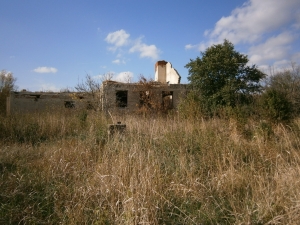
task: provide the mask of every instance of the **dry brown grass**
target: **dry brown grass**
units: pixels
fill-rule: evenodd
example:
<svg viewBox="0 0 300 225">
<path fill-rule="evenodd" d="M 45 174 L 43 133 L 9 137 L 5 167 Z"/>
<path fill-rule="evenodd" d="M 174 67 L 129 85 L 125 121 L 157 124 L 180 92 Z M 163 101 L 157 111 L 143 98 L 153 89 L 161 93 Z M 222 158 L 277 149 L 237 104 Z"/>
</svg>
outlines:
<svg viewBox="0 0 300 225">
<path fill-rule="evenodd" d="M 297 224 L 300 220 L 300 160 L 299 156 L 300 142 L 300 119 L 296 120 L 288 126 L 280 125 L 271 125 L 266 122 L 250 121 L 246 124 L 247 136 L 244 135 L 236 121 L 219 119 L 203 120 L 180 120 L 177 115 L 170 116 L 142 118 L 135 116 L 124 116 L 120 119 L 128 126 L 125 138 L 117 135 L 111 140 L 107 140 L 106 125 L 111 122 L 100 114 L 82 112 L 70 113 L 66 112 L 58 114 L 41 114 L 10 118 L 1 117 L 0 130 L 0 224 L 55 224 L 59 223 L 66 224 Z"/>
</svg>

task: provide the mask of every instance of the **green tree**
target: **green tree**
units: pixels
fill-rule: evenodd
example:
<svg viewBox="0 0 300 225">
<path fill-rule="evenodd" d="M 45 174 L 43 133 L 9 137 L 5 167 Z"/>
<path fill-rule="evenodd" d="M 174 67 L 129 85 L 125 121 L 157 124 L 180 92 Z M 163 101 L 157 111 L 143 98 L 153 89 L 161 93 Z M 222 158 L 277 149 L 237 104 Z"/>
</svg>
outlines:
<svg viewBox="0 0 300 225">
<path fill-rule="evenodd" d="M 238 104 L 244 104 L 249 96 L 254 93 L 261 91 L 260 80 L 265 77 L 265 74 L 258 70 L 256 66 L 247 66 L 248 60 L 247 56 L 240 53 L 235 50 L 233 44 L 224 39 L 224 43 L 211 46 L 201 53 L 201 57 L 198 57 L 194 60 L 192 60 L 184 67 L 188 68 L 189 74 L 188 78 L 193 89 L 198 92 L 202 103 L 202 108 L 208 112 L 211 112 L 215 109 L 221 106 L 227 106 L 234 107 Z"/>
<path fill-rule="evenodd" d="M 7 72 L 6 70 L 1 70 L 0 73 L 0 114 L 5 114 L 6 112 L 6 100 L 10 93 L 10 91 L 16 90 L 16 86 L 15 85 L 16 79 L 11 72 Z"/>
</svg>

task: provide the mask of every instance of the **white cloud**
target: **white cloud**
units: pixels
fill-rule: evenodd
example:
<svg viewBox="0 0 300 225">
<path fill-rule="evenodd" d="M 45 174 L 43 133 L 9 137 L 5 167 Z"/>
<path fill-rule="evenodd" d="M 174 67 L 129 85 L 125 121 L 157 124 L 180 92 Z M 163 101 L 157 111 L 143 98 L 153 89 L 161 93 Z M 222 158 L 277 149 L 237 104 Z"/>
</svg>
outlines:
<svg viewBox="0 0 300 225">
<path fill-rule="evenodd" d="M 62 89 L 60 88 L 54 84 L 53 83 L 49 83 L 42 81 L 41 81 L 37 83 L 33 83 L 32 86 L 27 86 L 24 88 L 20 88 L 22 91 L 22 89 L 26 89 L 27 91 L 32 90 L 40 91 L 45 92 L 58 92 Z"/>
<path fill-rule="evenodd" d="M 125 30 L 121 29 L 121 30 L 113 32 L 108 34 L 105 40 L 108 43 L 113 45 L 107 48 L 114 53 L 117 49 L 118 50 L 117 57 L 119 58 L 124 54 L 123 47 L 129 45 L 129 49 L 128 52 L 131 53 L 138 52 L 141 58 L 145 58 L 158 59 L 161 52 L 155 45 L 149 45 L 145 44 L 142 40 L 143 36 L 135 40 L 130 39 L 130 34 L 125 31 Z M 122 63 L 125 63 L 124 59 L 123 61 L 117 59 L 112 62 L 118 64 Z"/>
<path fill-rule="evenodd" d="M 133 73 L 129 71 L 125 72 L 122 72 L 118 74 L 114 77 L 114 80 L 117 81 L 121 82 L 130 83 L 132 81 L 133 77 Z"/>
<path fill-rule="evenodd" d="M 287 1 L 277 0 L 250 0 L 241 7 L 237 8 L 233 10 L 230 16 L 223 17 L 216 23 L 215 27 L 212 31 L 208 31 L 207 34 L 209 37 L 215 39 L 215 41 L 222 41 L 226 38 L 235 44 L 242 43 L 253 43 L 262 39 L 264 34 L 275 31 L 279 28 L 286 25 L 292 21 L 295 20 L 298 10 L 293 10 L 300 7 L 300 0 L 291 0 Z"/>
<path fill-rule="evenodd" d="M 296 16 L 295 23 L 293 24 L 293 28 L 298 29 L 300 29 L 300 11 L 299 14 L 298 12 Z"/>
<path fill-rule="evenodd" d="M 136 40 L 134 45 L 130 48 L 129 52 L 131 53 L 135 52 L 139 52 L 140 53 L 140 57 L 143 58 L 147 57 L 148 58 L 154 59 L 154 60 L 159 58 L 160 50 L 154 45 L 148 45 L 142 42 L 141 38 L 140 38 Z"/>
<path fill-rule="evenodd" d="M 37 67 L 39 68 L 35 68 L 33 71 L 37 73 L 56 73 L 58 70 L 56 68 L 52 67 Z"/>
<path fill-rule="evenodd" d="M 187 50 L 195 48 L 197 48 L 197 45 L 194 45 L 189 44 L 185 45 L 185 47 L 186 51 Z"/>
<path fill-rule="evenodd" d="M 258 64 L 265 63 L 269 61 L 270 60 L 281 60 L 287 57 L 291 46 L 290 45 L 293 41 L 295 37 L 289 32 L 284 32 L 280 34 L 279 35 L 268 38 L 264 43 L 253 46 L 249 49 L 250 61 L 251 63 Z"/>
<path fill-rule="evenodd" d="M 249 0 L 241 6 L 233 10 L 229 16 L 224 16 L 216 23 L 214 28 L 210 30 L 206 30 L 203 35 L 208 39 L 196 45 L 189 44 L 185 46 L 185 49 L 189 49 L 196 48 L 201 51 L 214 44 L 222 43 L 225 38 L 236 45 L 242 44 L 249 50 L 247 54 L 249 55 L 250 63 L 254 63 L 264 68 L 268 65 L 272 64 L 277 65 L 281 65 L 283 62 L 291 60 L 292 55 L 296 54 L 292 47 L 293 44 L 300 35 L 299 31 L 300 27 L 300 0 L 290 0 L 286 1 L 278 0 Z"/>
<path fill-rule="evenodd" d="M 113 60 L 112 63 L 115 64 L 126 64 L 125 60 L 115 59 L 117 60 Z"/>
<path fill-rule="evenodd" d="M 124 46 L 128 44 L 129 40 L 130 34 L 129 34 L 124 30 L 122 29 L 117 31 L 109 33 L 105 39 L 106 42 L 113 45 L 113 47 L 110 47 L 109 50 L 114 51 L 118 48 Z"/>
<path fill-rule="evenodd" d="M 285 60 L 276 61 L 273 66 L 276 68 L 280 68 L 284 70 L 290 66 L 291 65 L 291 61 L 284 59 Z"/>
<path fill-rule="evenodd" d="M 300 52 L 296 52 L 298 53 L 293 54 L 291 58 L 291 61 L 296 62 L 300 62 Z"/>
<path fill-rule="evenodd" d="M 58 92 L 60 91 L 60 87 L 59 89 L 56 85 L 52 84 L 48 84 L 44 83 L 46 84 L 41 84 L 40 86 L 40 90 L 43 91 L 47 92 L 50 91 L 54 92 Z"/>
<path fill-rule="evenodd" d="M 111 62 L 115 64 L 120 64 L 120 62 L 121 64 L 120 59 L 117 59 L 113 61 Z"/>
</svg>

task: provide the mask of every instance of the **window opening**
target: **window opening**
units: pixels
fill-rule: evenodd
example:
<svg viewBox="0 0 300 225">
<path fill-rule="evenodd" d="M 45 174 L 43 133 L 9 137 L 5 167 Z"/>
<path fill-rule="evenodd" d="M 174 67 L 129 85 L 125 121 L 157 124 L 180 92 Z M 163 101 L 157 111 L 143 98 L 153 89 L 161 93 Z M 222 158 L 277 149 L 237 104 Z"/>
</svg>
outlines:
<svg viewBox="0 0 300 225">
<path fill-rule="evenodd" d="M 39 99 L 41 95 L 30 95 L 30 97 L 34 98 L 34 101 L 38 101 L 38 99 Z"/>
<path fill-rule="evenodd" d="M 172 109 L 173 107 L 173 91 L 163 91 L 162 94 L 162 103 L 163 109 Z"/>
<path fill-rule="evenodd" d="M 128 91 L 116 91 L 116 103 L 117 107 L 127 107 L 128 101 Z"/>
<path fill-rule="evenodd" d="M 65 108 L 75 108 L 75 102 L 73 101 L 65 101 L 64 104 Z"/>
</svg>

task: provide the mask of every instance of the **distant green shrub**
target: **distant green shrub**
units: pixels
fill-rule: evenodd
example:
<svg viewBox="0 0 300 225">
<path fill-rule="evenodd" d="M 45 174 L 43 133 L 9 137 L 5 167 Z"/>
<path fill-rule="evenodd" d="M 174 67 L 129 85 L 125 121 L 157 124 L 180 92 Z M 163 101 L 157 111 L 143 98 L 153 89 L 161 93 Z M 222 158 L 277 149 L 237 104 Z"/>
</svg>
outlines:
<svg viewBox="0 0 300 225">
<path fill-rule="evenodd" d="M 262 94 L 261 98 L 262 114 L 268 119 L 274 122 L 278 122 L 289 121 L 292 117 L 292 104 L 288 99 L 284 93 L 278 90 L 273 89 L 269 89 L 264 93 Z"/>
<path fill-rule="evenodd" d="M 291 62 L 291 68 L 288 68 L 283 71 L 280 71 L 272 75 L 267 78 L 266 82 L 269 88 L 273 89 L 278 90 L 285 94 L 286 98 L 292 103 L 293 111 L 293 115 L 294 117 L 299 115 L 300 113 L 300 66 L 293 62 Z"/>
</svg>

